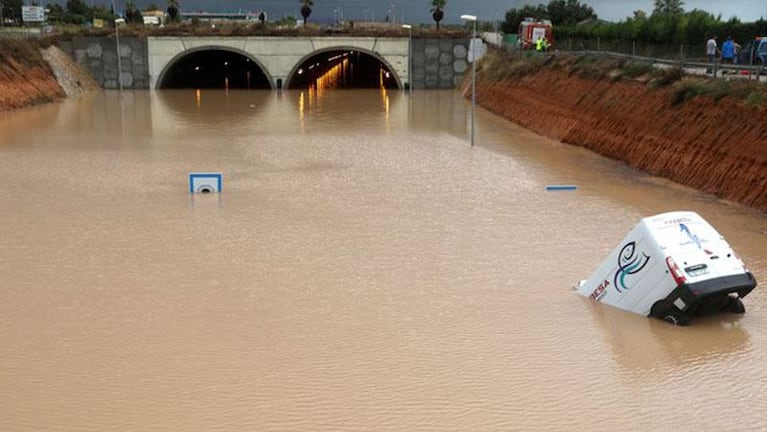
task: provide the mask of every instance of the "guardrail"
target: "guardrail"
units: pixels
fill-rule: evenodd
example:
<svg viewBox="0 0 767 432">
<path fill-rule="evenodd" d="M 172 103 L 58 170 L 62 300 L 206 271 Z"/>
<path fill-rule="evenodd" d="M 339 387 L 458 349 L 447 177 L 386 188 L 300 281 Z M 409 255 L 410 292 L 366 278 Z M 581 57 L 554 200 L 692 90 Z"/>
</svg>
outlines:
<svg viewBox="0 0 767 432">
<path fill-rule="evenodd" d="M 655 65 L 664 65 L 670 67 L 678 67 L 684 70 L 693 70 L 697 71 L 704 70 L 706 74 L 710 74 L 714 77 L 726 77 L 736 75 L 748 76 L 749 80 L 754 79 L 759 81 L 761 75 L 767 74 L 767 69 L 764 64 L 756 65 L 728 64 L 724 64 L 717 62 L 706 62 L 682 60 L 678 60 L 639 56 L 621 53 L 605 51 L 601 51 L 584 50 L 582 51 L 568 51 L 574 54 L 601 56 L 609 57 L 630 59 L 635 61 L 646 62 Z"/>
<path fill-rule="evenodd" d="M 36 39 L 42 37 L 42 31 L 38 28 L 0 28 L 0 39 Z"/>
</svg>

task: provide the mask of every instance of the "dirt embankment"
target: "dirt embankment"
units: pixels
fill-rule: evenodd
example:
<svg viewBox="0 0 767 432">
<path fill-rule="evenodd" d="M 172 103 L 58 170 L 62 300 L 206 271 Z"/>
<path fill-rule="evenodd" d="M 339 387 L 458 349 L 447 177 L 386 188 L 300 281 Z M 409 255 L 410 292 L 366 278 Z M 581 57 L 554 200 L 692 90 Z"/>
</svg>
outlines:
<svg viewBox="0 0 767 432">
<path fill-rule="evenodd" d="M 50 102 L 65 96 L 64 91 L 59 85 L 54 74 L 47 62 L 43 59 L 38 47 L 34 44 L 26 41 L 0 41 L 0 111 L 14 109 L 41 103 Z"/>
<path fill-rule="evenodd" d="M 55 46 L 44 47 L 40 44 L 34 41 L 0 40 L 0 112 L 53 101 L 99 87 L 86 72 L 63 52 Z"/>
<path fill-rule="evenodd" d="M 742 101 L 726 97 L 718 101 L 702 96 L 674 105 L 672 101 L 673 88 L 650 89 L 643 83 L 630 81 L 594 80 L 571 74 L 565 70 L 545 67 L 524 77 L 511 77 L 499 81 L 478 79 L 477 100 L 480 105 L 501 116 L 543 135 L 571 144 L 586 147 L 611 158 L 624 161 L 636 168 L 763 211 L 767 211 L 767 108 L 747 106 Z"/>
</svg>

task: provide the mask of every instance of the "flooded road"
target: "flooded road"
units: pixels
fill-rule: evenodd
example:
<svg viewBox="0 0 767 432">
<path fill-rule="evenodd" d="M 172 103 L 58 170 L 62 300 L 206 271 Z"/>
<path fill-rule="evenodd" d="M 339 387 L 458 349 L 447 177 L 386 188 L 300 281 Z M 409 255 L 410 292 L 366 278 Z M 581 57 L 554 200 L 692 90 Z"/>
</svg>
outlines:
<svg viewBox="0 0 767 432">
<path fill-rule="evenodd" d="M 0 118 L 0 169 L 4 176 L 0 201 L 0 431 L 246 431 L 689 430 L 765 430 L 767 419 L 761 409 L 767 400 L 767 299 L 762 285 L 744 300 L 747 314 L 711 316 L 683 329 L 594 304 L 570 291 L 572 284 L 587 277 L 641 217 L 672 210 L 696 210 L 727 238 L 762 284 L 767 276 L 767 216 L 635 171 L 587 151 L 542 138 L 478 109 L 476 147 L 467 145 L 467 103 L 453 92 L 358 92 L 203 92 L 185 91 L 101 93 L 52 105 L 3 114 Z M 222 171 L 224 194 L 189 196 L 188 172 Z M 578 192 L 544 192 L 551 183 L 579 184 Z"/>
</svg>

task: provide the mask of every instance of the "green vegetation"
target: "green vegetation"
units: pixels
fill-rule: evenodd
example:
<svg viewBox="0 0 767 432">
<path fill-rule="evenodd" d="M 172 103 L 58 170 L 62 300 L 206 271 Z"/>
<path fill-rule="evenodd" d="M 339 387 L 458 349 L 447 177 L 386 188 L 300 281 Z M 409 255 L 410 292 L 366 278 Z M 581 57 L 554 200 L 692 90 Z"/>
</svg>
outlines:
<svg viewBox="0 0 767 432">
<path fill-rule="evenodd" d="M 168 0 L 168 6 L 166 11 L 168 15 L 168 22 L 173 23 L 177 23 L 181 21 L 180 9 L 180 5 L 179 0 Z"/>
<path fill-rule="evenodd" d="M 241 21 L 217 22 L 214 27 L 209 23 L 199 20 L 186 21 L 181 23 L 167 23 L 164 27 L 154 26 L 146 26 L 142 24 L 131 24 L 120 27 L 120 35 L 129 37 L 166 36 L 341 36 L 368 37 L 408 37 L 408 31 L 398 26 L 376 27 L 353 26 L 349 24 L 343 27 L 325 27 L 309 23 L 305 26 L 297 27 L 295 17 L 286 17 L 278 21 L 266 23 L 262 25 L 257 21 Z M 49 37 L 60 40 L 67 40 L 77 36 L 110 37 L 114 35 L 114 28 L 87 28 L 75 25 L 57 25 L 55 33 Z M 469 33 L 461 26 L 455 26 L 443 27 L 439 33 L 431 27 L 422 25 L 413 27 L 413 36 L 420 38 L 449 39 L 454 38 L 466 38 Z"/>
<path fill-rule="evenodd" d="M 8 20 L 12 22 L 20 22 L 21 18 L 21 8 L 24 3 L 23 0 L 0 0 L 0 17 L 3 21 Z"/>
<path fill-rule="evenodd" d="M 448 0 L 431 0 L 432 7 L 430 11 L 432 12 L 432 17 L 436 24 L 437 32 L 440 28 L 440 22 L 444 17 L 444 9 Z"/>
<path fill-rule="evenodd" d="M 48 17 L 49 23 L 60 24 L 67 24 L 82 25 L 95 19 L 100 19 L 106 21 L 111 21 L 115 18 L 113 11 L 102 4 L 91 7 L 81 0 L 68 0 L 65 7 L 55 3 L 48 5 L 49 12 Z"/>
<path fill-rule="evenodd" d="M 695 10 L 677 15 L 652 14 L 649 18 L 640 11 L 635 12 L 635 16 L 624 21 L 616 23 L 597 22 L 590 25 L 568 26 L 562 26 L 557 29 L 557 35 L 559 39 L 572 38 L 600 38 L 604 40 L 615 40 L 634 41 L 659 44 L 679 44 L 701 46 L 713 35 L 719 35 L 720 39 L 728 35 L 740 41 L 752 40 L 754 36 L 767 34 L 767 20 L 762 19 L 751 23 L 742 23 L 736 17 L 725 22 L 705 11 Z"/>
<path fill-rule="evenodd" d="M 763 85 L 745 81 L 729 81 L 709 79 L 691 78 L 685 78 L 674 84 L 672 88 L 672 104 L 677 105 L 699 96 L 709 97 L 715 101 L 719 101 L 726 97 L 730 97 L 742 101 L 748 106 L 767 106 L 765 103 L 767 94 Z"/>
<path fill-rule="evenodd" d="M 6 39 L 0 38 L 0 63 L 6 63 L 10 64 L 19 63 L 37 66 L 48 67 L 47 63 L 43 58 L 40 52 L 40 48 L 45 48 L 51 45 L 51 41 L 26 40 Z"/>
<path fill-rule="evenodd" d="M 304 26 L 306 26 L 308 19 L 311 14 L 312 10 L 310 7 L 314 5 L 313 0 L 300 0 L 302 5 L 301 10 L 301 14 L 303 18 L 304 22 Z"/>
<path fill-rule="evenodd" d="M 684 11 L 683 7 L 684 3 L 682 0 L 654 0 L 654 14 L 673 16 L 677 16 L 683 13 Z"/>
<path fill-rule="evenodd" d="M 665 69 L 658 69 L 654 67 L 647 84 L 650 89 L 655 89 L 669 86 L 683 79 L 684 73 L 682 69 L 677 67 L 673 67 Z"/>
<path fill-rule="evenodd" d="M 763 106 L 761 105 L 767 106 L 767 96 L 764 92 L 752 91 L 746 96 L 745 103 L 748 106 L 754 107 L 757 106 Z"/>
<path fill-rule="evenodd" d="M 654 69 L 651 63 L 647 62 L 636 61 L 632 61 L 624 64 L 622 68 L 619 69 L 619 74 L 614 80 L 616 81 L 623 78 L 637 78 L 637 77 L 649 75 L 657 71 L 657 69 Z"/>
<path fill-rule="evenodd" d="M 522 58 L 507 51 L 490 50 L 482 59 L 478 64 L 480 75 L 484 81 L 496 82 L 511 78 L 520 78 L 535 73 L 543 67 L 546 57 L 537 55 Z"/>
<path fill-rule="evenodd" d="M 83 0 L 67 0 L 65 6 L 55 3 L 51 3 L 46 6 L 49 11 L 47 17 L 49 23 L 58 25 L 67 24 L 82 26 L 96 19 L 112 22 L 116 17 L 115 11 L 102 4 L 94 5 Z M 9 19 L 12 24 L 21 25 L 21 8 L 24 2 L 20 0 L 0 0 L 1 11 L 4 18 Z M 142 12 L 133 0 L 128 0 L 122 14 L 128 23 L 143 24 Z M 181 22 L 179 0 L 167 0 L 168 22 Z M 155 11 L 162 10 L 157 4 L 152 3 L 143 10 L 146 11 Z M 33 2 L 34 5 L 41 2 Z"/>
<path fill-rule="evenodd" d="M 140 11 L 132 0 L 128 0 L 126 4 L 126 9 L 124 15 L 126 23 L 137 24 L 143 24 L 143 16 Z"/>
<path fill-rule="evenodd" d="M 642 10 L 636 10 L 631 17 L 616 23 L 600 21 L 589 6 L 581 4 L 578 0 L 551 0 L 548 5 L 528 6 L 509 10 L 502 26 L 504 33 L 516 33 L 520 22 L 526 17 L 533 17 L 537 19 L 550 19 L 555 27 L 557 40 L 574 39 L 600 39 L 606 41 L 633 41 L 657 44 L 680 44 L 702 46 L 711 35 L 718 35 L 721 39 L 730 35 L 737 41 L 748 41 L 756 36 L 767 35 L 767 20 L 762 19 L 749 23 L 745 23 L 734 17 L 724 22 L 721 17 L 702 10 L 694 9 L 688 12 L 683 9 L 684 3 L 679 0 L 654 0 L 654 10 L 649 14 Z"/>
<path fill-rule="evenodd" d="M 518 79 L 547 68 L 563 71 L 569 76 L 577 76 L 585 79 L 619 81 L 631 81 L 646 86 L 648 91 L 665 88 L 669 91 L 671 105 L 678 105 L 696 97 L 708 97 L 715 101 L 728 97 L 738 100 L 749 106 L 767 106 L 767 87 L 759 82 L 739 80 L 728 81 L 706 77 L 698 77 L 686 76 L 680 68 L 656 68 L 649 63 L 623 58 L 614 58 L 605 56 L 560 54 L 547 56 L 541 55 L 521 55 L 505 51 L 491 50 L 479 64 L 479 72 L 483 81 L 496 82 L 508 79 Z"/>
<path fill-rule="evenodd" d="M 521 8 L 508 10 L 506 14 L 502 29 L 507 34 L 516 34 L 520 24 L 525 18 L 530 17 L 537 19 L 550 19 L 555 26 L 571 26 L 589 20 L 594 20 L 598 17 L 590 6 L 582 4 L 577 0 L 551 0 L 547 6 L 540 4 L 533 6 L 527 4 Z"/>
</svg>

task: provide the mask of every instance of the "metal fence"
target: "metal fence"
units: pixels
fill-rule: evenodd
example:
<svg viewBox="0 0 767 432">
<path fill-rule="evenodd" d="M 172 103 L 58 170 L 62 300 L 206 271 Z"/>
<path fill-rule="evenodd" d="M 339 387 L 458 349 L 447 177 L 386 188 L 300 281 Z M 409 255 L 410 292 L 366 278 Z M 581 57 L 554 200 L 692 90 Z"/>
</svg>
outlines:
<svg viewBox="0 0 767 432">
<path fill-rule="evenodd" d="M 764 64 L 754 65 L 728 64 L 722 64 L 718 61 L 711 62 L 706 59 L 704 60 L 696 59 L 692 60 L 684 59 L 672 59 L 659 57 L 635 55 L 603 50 L 573 50 L 572 53 L 618 58 L 628 59 L 639 62 L 645 62 L 657 67 L 676 67 L 681 68 L 686 74 L 706 75 L 723 78 L 730 78 L 737 77 L 750 80 L 764 81 L 767 77 L 761 77 L 767 73 L 767 69 Z"/>
<path fill-rule="evenodd" d="M 593 39 L 568 39 L 555 40 L 552 49 L 556 51 L 631 59 L 640 62 L 646 62 L 658 67 L 678 67 L 683 69 L 685 73 L 718 77 L 732 78 L 736 76 L 740 78 L 767 81 L 767 77 L 762 77 L 767 71 L 767 66 L 760 64 L 737 64 L 722 64 L 719 59 L 712 62 L 707 59 L 705 43 L 699 46 L 664 44 L 652 44 L 633 41 L 603 40 L 599 38 Z M 509 50 L 515 50 L 519 48 L 513 40 L 509 41 L 503 39 L 503 46 Z"/>
<path fill-rule="evenodd" d="M 693 46 L 681 44 L 652 44 L 633 41 L 607 40 L 597 39 L 564 39 L 556 41 L 555 48 L 562 51 L 605 51 L 654 58 L 673 60 L 699 60 L 703 61 L 707 59 L 705 43 L 700 46 Z"/>
</svg>

